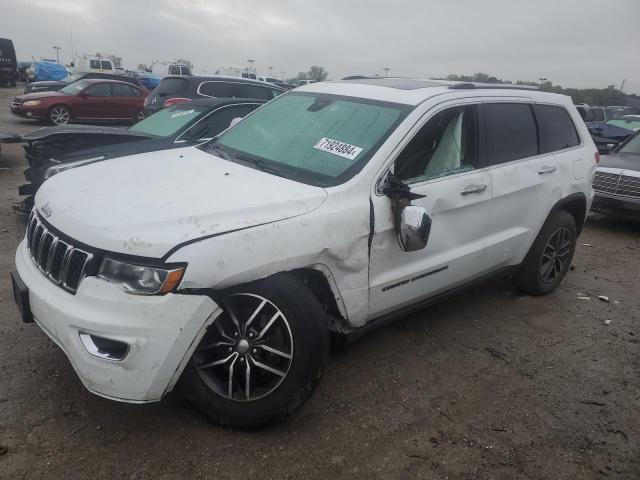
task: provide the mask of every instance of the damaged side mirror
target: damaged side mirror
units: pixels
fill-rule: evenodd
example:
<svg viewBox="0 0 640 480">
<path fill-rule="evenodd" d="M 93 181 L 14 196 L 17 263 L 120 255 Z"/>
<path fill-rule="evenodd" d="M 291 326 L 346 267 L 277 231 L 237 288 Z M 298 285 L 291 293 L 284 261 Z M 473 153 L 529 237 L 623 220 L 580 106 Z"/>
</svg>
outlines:
<svg viewBox="0 0 640 480">
<path fill-rule="evenodd" d="M 409 187 L 391 173 L 387 177 L 383 191 L 384 194 L 390 198 L 392 205 L 393 218 L 396 235 L 400 248 L 404 251 L 415 251 L 424 249 L 427 245 L 432 223 L 431 218 L 426 208 L 418 206 L 411 205 L 411 201 L 420 198 L 424 198 L 424 195 L 420 195 L 412 192 Z"/>
</svg>

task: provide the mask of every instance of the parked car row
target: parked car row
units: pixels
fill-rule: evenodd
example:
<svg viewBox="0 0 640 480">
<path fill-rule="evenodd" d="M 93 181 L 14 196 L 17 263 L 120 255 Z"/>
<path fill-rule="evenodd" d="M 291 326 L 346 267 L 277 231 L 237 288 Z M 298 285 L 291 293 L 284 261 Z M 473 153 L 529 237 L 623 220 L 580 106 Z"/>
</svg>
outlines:
<svg viewBox="0 0 640 480">
<path fill-rule="evenodd" d="M 42 128 L 20 138 L 10 137 L 11 142 L 21 141 L 25 143 L 24 147 L 28 166 L 24 173 L 28 183 L 19 187 L 19 194 L 27 196 L 22 204 L 22 209 L 28 213 L 32 208 L 35 194 L 44 181 L 59 173 L 70 169 L 127 155 L 178 148 L 201 143 L 211 139 L 230 126 L 232 121 L 243 117 L 264 103 L 262 99 L 203 99 L 171 106 L 146 118 L 127 129 L 111 127 L 80 125 L 68 125 Z"/>
</svg>

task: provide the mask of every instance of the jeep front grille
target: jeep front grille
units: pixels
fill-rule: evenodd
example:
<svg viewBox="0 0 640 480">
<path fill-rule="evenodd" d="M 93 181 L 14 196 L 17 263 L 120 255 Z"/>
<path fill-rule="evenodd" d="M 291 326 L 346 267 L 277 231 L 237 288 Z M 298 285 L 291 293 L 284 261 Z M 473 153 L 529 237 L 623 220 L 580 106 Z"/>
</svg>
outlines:
<svg viewBox="0 0 640 480">
<path fill-rule="evenodd" d="M 53 230 L 42 222 L 34 208 L 27 227 L 27 247 L 34 263 L 45 276 L 59 286 L 70 292 L 75 293 L 81 281 L 86 275 L 88 266 L 95 255 L 85 250 L 74 246 L 72 242 L 62 238 Z"/>
<path fill-rule="evenodd" d="M 640 177 L 635 177 L 627 175 L 609 173 L 597 171 L 594 178 L 593 187 L 596 192 L 627 197 L 640 198 Z"/>
</svg>

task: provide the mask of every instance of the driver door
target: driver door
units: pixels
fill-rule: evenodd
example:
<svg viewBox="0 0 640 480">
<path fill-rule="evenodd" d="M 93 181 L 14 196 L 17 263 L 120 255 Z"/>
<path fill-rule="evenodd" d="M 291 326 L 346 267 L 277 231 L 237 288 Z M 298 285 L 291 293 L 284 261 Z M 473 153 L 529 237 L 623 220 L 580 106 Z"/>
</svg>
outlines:
<svg viewBox="0 0 640 480">
<path fill-rule="evenodd" d="M 390 199 L 377 188 L 371 198 L 375 224 L 370 253 L 370 281 L 369 317 L 374 318 L 420 301 L 482 275 L 489 268 L 485 259 L 486 239 L 488 235 L 489 203 L 492 198 L 491 179 L 480 154 L 478 104 L 449 104 L 430 115 L 426 121 L 414 128 L 414 134 L 394 161 L 393 170 L 395 177 L 410 187 L 412 193 L 424 196 L 412 201 L 412 205 L 425 207 L 431 217 L 432 224 L 427 246 L 420 250 L 407 252 L 400 249 L 394 226 Z"/>
</svg>

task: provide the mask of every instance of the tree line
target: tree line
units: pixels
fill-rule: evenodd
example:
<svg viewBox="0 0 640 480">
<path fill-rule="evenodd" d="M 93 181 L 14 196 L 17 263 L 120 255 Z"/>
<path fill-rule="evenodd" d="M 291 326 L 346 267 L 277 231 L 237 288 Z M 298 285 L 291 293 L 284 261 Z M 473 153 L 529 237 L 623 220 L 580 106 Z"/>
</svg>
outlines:
<svg viewBox="0 0 640 480">
<path fill-rule="evenodd" d="M 614 85 L 599 89 L 597 88 L 580 89 L 574 88 L 564 88 L 559 85 L 554 85 L 551 81 L 544 79 L 540 82 L 525 81 L 519 80 L 515 82 L 509 80 L 505 80 L 483 73 L 477 73 L 473 75 L 465 75 L 451 74 L 440 80 L 488 83 L 520 85 L 527 86 L 536 86 L 542 91 L 562 94 L 570 96 L 575 104 L 584 103 L 591 105 L 600 105 L 604 106 L 609 104 L 613 98 L 620 97 L 636 97 L 636 94 L 626 94 Z"/>
</svg>

